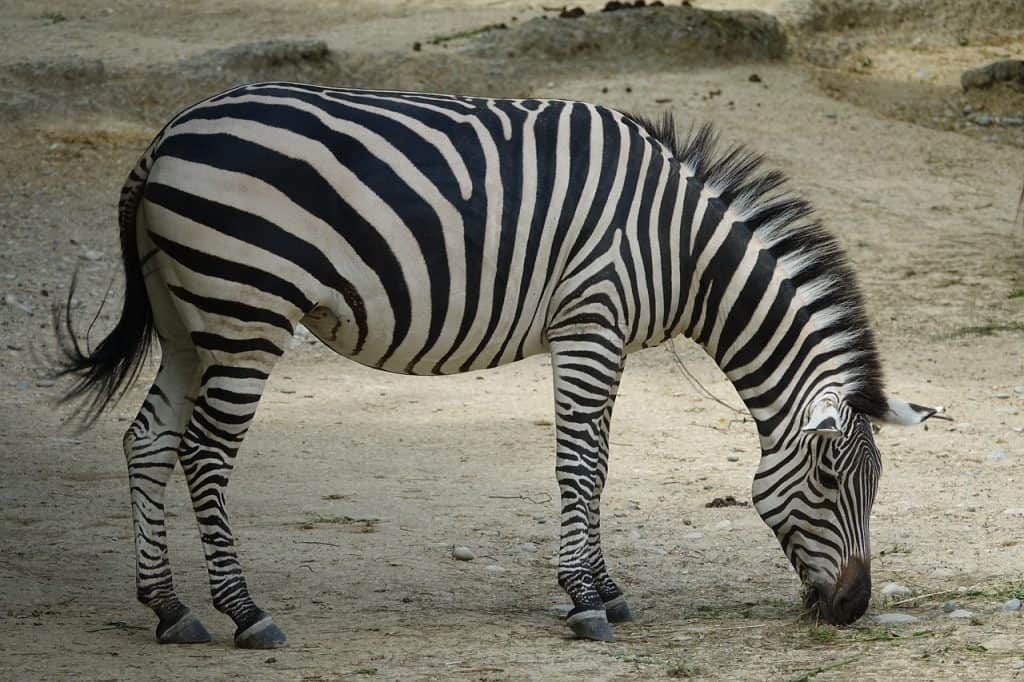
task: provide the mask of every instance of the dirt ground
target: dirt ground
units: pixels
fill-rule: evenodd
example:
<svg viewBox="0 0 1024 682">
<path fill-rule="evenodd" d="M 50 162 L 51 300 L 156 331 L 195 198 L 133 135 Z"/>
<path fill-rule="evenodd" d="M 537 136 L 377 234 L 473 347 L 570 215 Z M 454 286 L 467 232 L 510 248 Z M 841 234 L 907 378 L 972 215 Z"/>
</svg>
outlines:
<svg viewBox="0 0 1024 682">
<path fill-rule="evenodd" d="M 1024 618 L 1001 610 L 1006 599 L 1024 596 L 1024 229 L 1016 217 L 1024 169 L 1024 127 L 999 122 L 1024 110 L 1024 94 L 1010 89 L 962 94 L 958 74 L 997 58 L 1024 58 L 1024 15 L 1010 2 L 987 2 L 987 15 L 955 0 L 902 1 L 902 14 L 882 14 L 870 0 L 850 19 L 825 0 L 720 0 L 692 4 L 712 9 L 760 8 L 779 16 L 787 57 L 775 60 L 778 43 L 742 60 L 685 40 L 637 55 L 609 53 L 612 43 L 558 61 L 506 49 L 557 19 L 539 3 L 507 0 L 70 1 L 51 4 L 10 0 L 0 6 L 0 636 L 0 679 L 625 679 L 674 678 L 763 680 L 1024 679 Z M 231 624 L 210 606 L 200 544 L 180 471 L 169 488 L 170 547 L 180 593 L 213 632 L 213 643 L 188 647 L 156 645 L 153 616 L 134 601 L 133 552 L 121 437 L 156 366 L 92 430 L 76 433 L 54 401 L 61 388 L 45 378 L 45 356 L 53 350 L 49 309 L 79 270 L 76 318 L 85 326 L 114 282 L 93 340 L 112 325 L 121 290 L 115 209 L 121 181 L 157 127 L 178 108 L 226 84 L 254 77 L 296 77 L 342 84 L 584 99 L 646 114 L 672 109 L 681 125 L 714 120 L 729 141 L 748 143 L 786 171 L 844 243 L 859 273 L 894 395 L 946 408 L 954 420 L 915 430 L 883 429 L 877 437 L 886 466 L 872 519 L 875 596 L 869 615 L 849 628 L 802 622 L 797 581 L 772 535 L 751 507 L 706 508 L 711 499 L 731 495 L 746 502 L 759 453 L 753 425 L 700 393 L 681 375 L 665 348 L 631 357 L 616 408 L 610 481 L 604 504 L 606 554 L 639 617 L 610 644 L 570 641 L 551 560 L 558 545 L 549 362 L 539 357 L 490 372 L 446 378 L 397 377 L 353 365 L 301 336 L 275 373 L 229 489 L 229 508 L 253 593 L 290 637 L 290 647 L 268 653 L 234 650 Z M 715 395 L 739 405 L 732 387 L 700 349 L 681 339 L 676 345 L 688 369 Z M 223 49 L 266 39 L 322 39 L 329 51 L 245 49 Z M 886 604 L 878 592 L 889 581 L 912 588 L 912 599 Z M 873 619 L 883 611 L 913 614 L 914 623 L 882 628 Z M 594 11 L 569 28 L 593 43 Z M 478 558 L 466 563 L 451 559 L 453 545 L 468 545 Z M 974 617 L 953 619 L 941 608 L 950 599 Z"/>
</svg>

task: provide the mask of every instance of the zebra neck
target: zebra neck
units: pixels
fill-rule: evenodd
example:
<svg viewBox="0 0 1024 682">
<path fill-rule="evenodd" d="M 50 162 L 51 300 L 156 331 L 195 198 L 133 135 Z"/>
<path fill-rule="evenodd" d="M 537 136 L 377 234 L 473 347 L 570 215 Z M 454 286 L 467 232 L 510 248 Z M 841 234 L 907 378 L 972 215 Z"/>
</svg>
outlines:
<svg viewBox="0 0 1024 682">
<path fill-rule="evenodd" d="M 764 449 L 768 451 L 795 432 L 806 404 L 827 387 L 842 396 L 856 392 L 861 382 L 857 364 L 868 348 L 862 341 L 871 337 L 859 314 L 851 314 L 851 295 L 843 280 L 829 274 L 803 281 L 796 274 L 813 266 L 804 261 L 812 255 L 776 258 L 758 233 L 751 229 L 740 212 L 690 179 L 683 190 L 692 209 L 685 209 L 679 236 L 684 265 L 680 273 L 680 305 L 675 326 L 667 331 L 668 335 L 682 334 L 702 346 L 729 378 L 757 424 Z"/>
</svg>

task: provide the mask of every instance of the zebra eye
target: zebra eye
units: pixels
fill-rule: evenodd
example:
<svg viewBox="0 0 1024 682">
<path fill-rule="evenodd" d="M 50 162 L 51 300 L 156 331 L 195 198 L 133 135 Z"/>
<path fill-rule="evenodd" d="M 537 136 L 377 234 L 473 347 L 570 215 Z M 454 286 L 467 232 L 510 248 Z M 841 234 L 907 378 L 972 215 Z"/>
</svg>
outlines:
<svg viewBox="0 0 1024 682">
<path fill-rule="evenodd" d="M 818 477 L 820 483 L 825 486 L 831 489 L 837 489 L 838 485 L 837 480 L 833 474 L 824 471 L 820 471 Z"/>
</svg>

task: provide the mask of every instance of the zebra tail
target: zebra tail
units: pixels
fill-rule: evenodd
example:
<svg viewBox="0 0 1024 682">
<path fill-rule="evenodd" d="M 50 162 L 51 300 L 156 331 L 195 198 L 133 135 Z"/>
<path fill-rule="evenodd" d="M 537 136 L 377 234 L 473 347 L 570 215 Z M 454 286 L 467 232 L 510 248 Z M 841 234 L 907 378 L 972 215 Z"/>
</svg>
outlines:
<svg viewBox="0 0 1024 682">
<path fill-rule="evenodd" d="M 118 214 L 122 257 L 125 275 L 125 290 L 121 315 L 115 327 L 93 350 L 88 347 L 88 336 L 106 301 L 106 295 L 83 338 L 76 334 L 72 318 L 72 303 L 77 283 L 77 272 L 73 276 L 66 303 L 53 306 L 53 319 L 59 356 L 54 377 L 73 376 L 78 380 L 60 397 L 59 402 L 83 401 L 74 413 L 84 427 L 90 426 L 111 403 L 120 399 L 137 377 L 151 349 L 154 327 L 153 313 L 146 290 L 137 240 L 136 216 L 152 163 L 154 150 L 162 136 L 162 132 L 151 144 L 129 175 L 121 191 Z"/>
</svg>

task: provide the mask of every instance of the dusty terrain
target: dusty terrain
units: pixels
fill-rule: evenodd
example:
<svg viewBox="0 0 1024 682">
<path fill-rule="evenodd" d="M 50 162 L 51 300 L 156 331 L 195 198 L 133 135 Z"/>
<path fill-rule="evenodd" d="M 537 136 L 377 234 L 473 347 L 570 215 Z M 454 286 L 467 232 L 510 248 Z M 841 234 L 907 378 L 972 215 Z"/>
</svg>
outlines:
<svg viewBox="0 0 1024 682">
<path fill-rule="evenodd" d="M 762 0 L 693 2 L 713 9 L 762 8 L 780 18 L 777 32 L 744 33 L 744 59 L 707 45 L 707 31 L 656 50 L 604 42 L 555 59 L 542 50 L 516 54 L 541 27 L 542 3 L 476 0 L 243 2 L 239 0 L 10 2 L 0 6 L 0 621 L 0 679 L 648 679 L 1024 679 L 1024 618 L 1000 611 L 1004 600 L 1024 594 L 1024 231 L 1015 214 L 1024 174 L 1023 127 L 976 119 L 979 111 L 1001 120 L 1024 110 L 1024 95 L 1011 89 L 961 94 L 959 73 L 997 58 L 1024 57 L 1024 14 L 1017 3 L 902 2 L 896 14 L 860 0 L 861 12 L 837 11 L 844 3 Z M 180 471 L 169 489 L 171 559 L 181 594 L 215 634 L 212 644 L 161 647 L 152 640 L 153 616 L 134 601 L 133 550 L 120 437 L 156 367 L 151 361 L 138 385 L 90 431 L 76 433 L 54 402 L 61 388 L 45 379 L 45 357 L 53 348 L 49 311 L 79 270 L 76 318 L 87 325 L 112 282 L 111 298 L 92 331 L 95 340 L 112 324 L 121 289 L 115 211 L 120 182 L 156 128 L 176 109 L 222 86 L 250 78 L 299 78 L 343 84 L 585 99 L 648 114 L 671 108 L 683 126 L 712 119 L 730 141 L 749 143 L 789 174 L 845 245 L 860 275 L 893 394 L 945 408 L 954 419 L 919 430 L 883 429 L 877 436 L 886 467 L 872 520 L 876 598 L 867 617 L 840 630 L 801 621 L 797 582 L 770 532 L 750 507 L 705 508 L 714 497 L 747 499 L 759 452 L 751 423 L 697 392 L 662 348 L 631 357 L 615 415 L 611 477 L 604 504 L 607 555 L 640 618 L 608 645 L 568 640 L 552 565 L 557 530 L 548 362 L 540 357 L 487 373 L 440 379 L 396 377 L 355 366 L 302 338 L 277 370 L 228 491 L 232 518 L 253 592 L 291 638 L 289 648 L 271 652 L 237 651 L 231 644 L 232 627 L 209 604 L 200 546 Z M 676 345 L 689 370 L 718 397 L 739 404 L 729 384 L 699 349 L 682 340 Z M 886 605 L 877 592 L 889 581 L 910 587 L 914 598 Z M 231 46 L 271 39 L 325 41 L 281 50 Z M 880 627 L 874 617 L 900 611 L 920 619 L 908 625 Z M 566 35 L 594 44 L 586 24 L 566 24 Z M 478 557 L 467 563 L 450 558 L 452 545 L 467 545 Z M 950 599 L 974 617 L 951 619 L 941 608 Z"/>
</svg>

